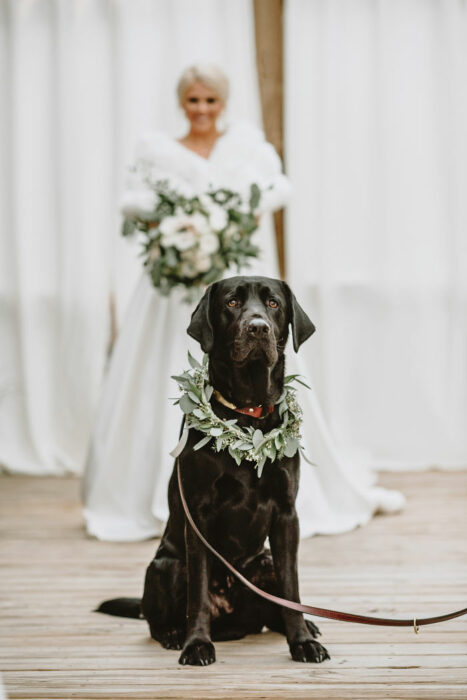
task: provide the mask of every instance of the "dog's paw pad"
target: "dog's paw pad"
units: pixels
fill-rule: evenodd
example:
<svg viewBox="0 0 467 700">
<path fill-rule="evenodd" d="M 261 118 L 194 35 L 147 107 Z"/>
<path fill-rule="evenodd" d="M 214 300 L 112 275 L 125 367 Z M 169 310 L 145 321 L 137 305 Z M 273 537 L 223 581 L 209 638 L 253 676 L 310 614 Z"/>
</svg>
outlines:
<svg viewBox="0 0 467 700">
<path fill-rule="evenodd" d="M 184 631 L 177 629 L 173 629 L 165 632 L 164 634 L 160 635 L 160 642 L 163 647 L 167 649 L 173 649 L 178 650 L 183 648 L 184 641 L 185 635 Z"/>
<path fill-rule="evenodd" d="M 305 620 L 306 625 L 309 631 L 313 638 L 317 638 L 316 637 L 321 635 L 321 633 L 318 627 L 312 622 L 308 620 Z"/>
<path fill-rule="evenodd" d="M 330 657 L 325 647 L 315 640 L 305 640 L 307 641 L 291 643 L 290 649 L 293 661 L 320 663 L 330 658 Z"/>
<path fill-rule="evenodd" d="M 184 648 L 178 662 L 182 665 L 191 665 L 206 666 L 215 662 L 215 650 L 214 646 L 211 642 L 201 641 L 192 641 Z"/>
</svg>

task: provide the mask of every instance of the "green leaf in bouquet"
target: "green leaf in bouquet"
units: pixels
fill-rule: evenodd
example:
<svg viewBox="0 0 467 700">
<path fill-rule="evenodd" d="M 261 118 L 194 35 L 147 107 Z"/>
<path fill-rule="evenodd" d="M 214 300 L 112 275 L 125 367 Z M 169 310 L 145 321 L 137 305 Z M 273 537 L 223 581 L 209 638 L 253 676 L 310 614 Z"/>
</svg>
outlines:
<svg viewBox="0 0 467 700">
<path fill-rule="evenodd" d="M 127 237 L 133 235 L 137 229 L 137 226 L 135 220 L 127 218 L 124 218 L 122 226 L 122 236 Z"/>
<path fill-rule="evenodd" d="M 152 282 L 155 287 L 160 287 L 161 283 L 162 273 L 161 263 L 160 260 L 155 260 L 150 267 L 150 274 Z"/>
<path fill-rule="evenodd" d="M 250 199 L 249 204 L 252 211 L 256 210 L 259 205 L 261 197 L 261 191 L 257 184 L 251 184 L 250 193 Z"/>
</svg>

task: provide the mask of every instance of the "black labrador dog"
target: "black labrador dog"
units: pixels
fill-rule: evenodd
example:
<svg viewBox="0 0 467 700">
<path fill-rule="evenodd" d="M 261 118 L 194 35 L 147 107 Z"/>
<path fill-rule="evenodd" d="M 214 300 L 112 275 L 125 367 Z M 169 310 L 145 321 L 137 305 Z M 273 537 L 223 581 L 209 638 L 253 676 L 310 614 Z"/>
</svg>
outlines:
<svg viewBox="0 0 467 700">
<path fill-rule="evenodd" d="M 119 615 L 144 617 L 149 624 L 151 636 L 167 649 L 181 649 L 180 664 L 207 665 L 215 661 L 214 641 L 239 639 L 248 634 L 261 632 L 264 626 L 285 635 L 294 661 L 321 662 L 329 658 L 327 651 L 316 639 L 319 629 L 297 612 L 282 608 L 255 595 L 235 578 L 209 553 L 185 519 L 175 468 L 168 488 L 170 516 L 155 557 L 147 568 L 143 599 L 117 599 L 103 603 L 98 611 Z M 274 461 L 267 460 L 260 478 L 249 462 L 244 461 L 238 466 L 226 450 L 218 453 L 208 445 L 196 451 L 192 447 L 205 436 L 191 429 L 187 442 L 179 458 L 184 491 L 193 520 L 213 546 L 251 581 L 267 592 L 299 602 L 297 563 L 299 528 L 295 505 L 299 481 L 299 455 Z M 224 419 L 236 418 L 240 426 L 252 426 L 266 432 L 280 425 L 282 419 L 275 405 L 283 391 L 285 348 L 290 324 L 295 351 L 316 330 L 285 282 L 270 278 L 239 276 L 214 283 L 209 287 L 193 313 L 188 331 L 209 355 L 209 378 L 215 390 L 211 402 L 214 412 Z M 254 407 L 275 407 L 268 415 L 260 418 L 237 412 L 234 407 Z M 265 540 L 269 537 L 271 551 L 265 549 Z"/>
</svg>

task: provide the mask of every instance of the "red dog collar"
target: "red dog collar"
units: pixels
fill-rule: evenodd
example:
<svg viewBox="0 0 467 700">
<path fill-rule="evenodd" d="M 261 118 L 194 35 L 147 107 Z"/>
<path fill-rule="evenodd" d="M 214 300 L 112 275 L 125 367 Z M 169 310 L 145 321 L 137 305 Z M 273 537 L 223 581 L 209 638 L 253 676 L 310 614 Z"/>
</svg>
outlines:
<svg viewBox="0 0 467 700">
<path fill-rule="evenodd" d="M 274 405 L 270 405 L 264 408 L 262 405 L 252 407 L 248 407 L 240 408 L 235 405 L 227 400 L 216 390 L 214 390 L 213 394 L 216 400 L 223 405 L 239 413 L 250 416 L 256 418 L 264 418 L 272 413 L 274 409 Z M 265 411 L 263 416 L 263 410 Z"/>
</svg>

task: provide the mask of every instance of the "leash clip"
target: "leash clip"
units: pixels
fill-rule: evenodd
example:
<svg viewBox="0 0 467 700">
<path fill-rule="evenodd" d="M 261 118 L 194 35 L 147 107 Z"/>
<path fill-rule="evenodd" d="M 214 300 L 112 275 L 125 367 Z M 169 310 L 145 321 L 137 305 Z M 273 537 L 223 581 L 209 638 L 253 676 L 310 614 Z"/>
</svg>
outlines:
<svg viewBox="0 0 467 700">
<path fill-rule="evenodd" d="M 419 626 L 417 624 L 417 619 L 414 615 L 413 621 L 413 625 L 414 631 L 415 634 L 419 634 Z"/>
</svg>

